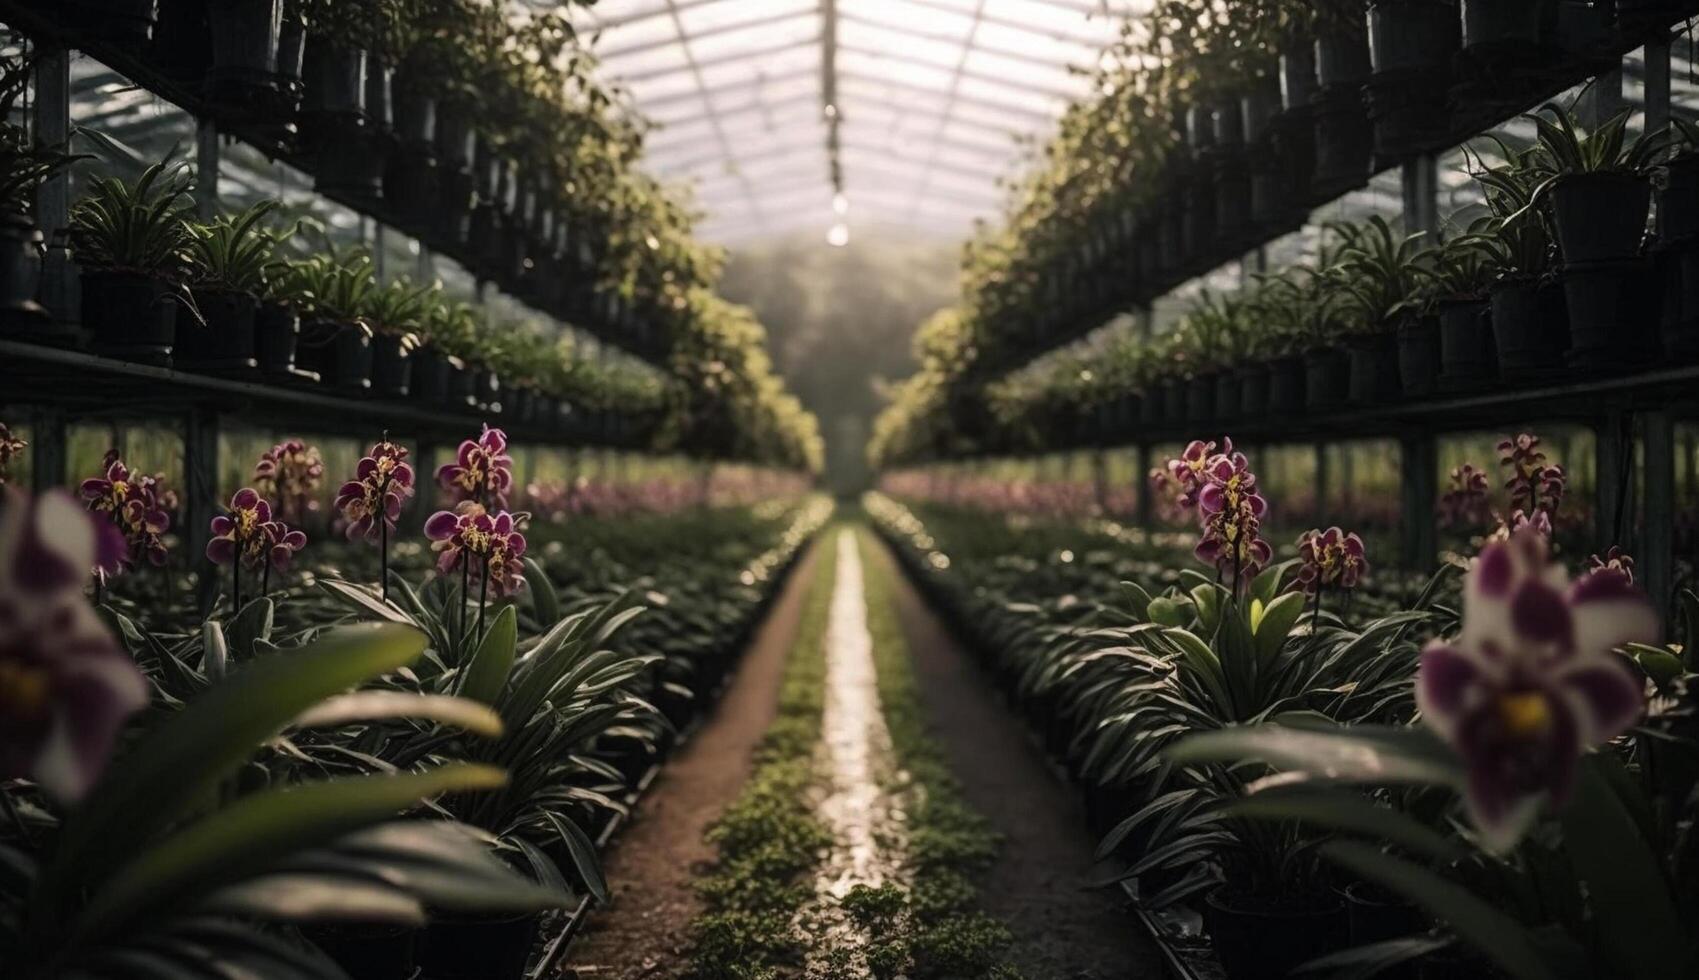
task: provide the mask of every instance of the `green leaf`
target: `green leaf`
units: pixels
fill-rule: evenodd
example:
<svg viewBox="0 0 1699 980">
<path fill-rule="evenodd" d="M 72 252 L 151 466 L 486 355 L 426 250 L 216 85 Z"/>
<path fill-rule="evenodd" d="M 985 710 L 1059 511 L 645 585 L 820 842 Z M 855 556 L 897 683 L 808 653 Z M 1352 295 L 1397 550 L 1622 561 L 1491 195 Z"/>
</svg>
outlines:
<svg viewBox="0 0 1699 980">
<path fill-rule="evenodd" d="M 370 690 L 353 692 L 326 699 L 300 715 L 291 723 L 290 728 L 336 728 L 362 722 L 391 719 L 426 719 L 454 726 L 485 737 L 498 737 L 503 729 L 500 716 L 480 702 L 464 697 L 416 694 L 403 691 Z"/>
<path fill-rule="evenodd" d="M 69 930 L 71 943 L 96 943 L 149 914 L 189 905 L 216 889 L 258 874 L 294 852 L 330 842 L 342 835 L 389 819 L 424 799 L 445 792 L 500 788 L 506 781 L 505 773 L 493 767 L 457 763 L 424 773 L 350 777 L 257 793 L 241 799 L 141 851 L 97 890 Z"/>
<path fill-rule="evenodd" d="M 1266 820 L 1299 822 L 1310 827 L 1355 833 L 1379 841 L 1393 843 L 1422 857 L 1444 863 L 1459 861 L 1468 855 L 1468 850 L 1456 839 L 1447 837 L 1398 810 L 1377 804 L 1362 794 L 1317 788 L 1293 792 L 1264 791 L 1230 802 L 1223 811 L 1225 815 Z"/>
<path fill-rule="evenodd" d="M 1425 731 L 1412 728 L 1358 725 L 1325 732 L 1269 724 L 1231 728 L 1194 734 L 1166 750 L 1165 757 L 1179 765 L 1207 762 L 1261 761 L 1277 769 L 1304 773 L 1317 782 L 1462 786 L 1464 775 L 1460 764 L 1450 750 Z"/>
<path fill-rule="evenodd" d="M 216 682 L 224 677 L 229 660 L 225 634 L 217 620 L 207 620 L 202 628 L 203 671 L 209 681 Z"/>
<path fill-rule="evenodd" d="M 608 902 L 609 891 L 592 841 L 576 823 L 569 818 L 550 811 L 543 812 L 558 833 L 566 846 L 576 869 L 593 896 L 601 903 Z"/>
<path fill-rule="evenodd" d="M 524 561 L 524 572 L 538 626 L 545 630 L 560 620 L 561 614 L 558 595 L 552 581 L 540 564 L 528 556 Z"/>
<path fill-rule="evenodd" d="M 64 919 L 76 890 L 104 877 L 117 862 L 146 849 L 153 836 L 210 798 L 217 786 L 292 719 L 327 696 L 411 663 L 424 648 L 424 636 L 418 630 L 401 626 L 372 624 L 335 629 L 301 649 L 268 655 L 239 668 L 140 739 L 130 751 L 118 759 L 66 823 L 52 862 L 44 872 L 38 906 L 41 915 Z"/>
<path fill-rule="evenodd" d="M 1602 769 L 1607 763 L 1595 754 L 1582 761 L 1573 798 L 1561 813 L 1564 843 L 1578 876 L 1585 882 L 1598 933 L 1611 963 L 1622 966 L 1625 976 L 1646 980 L 1692 976 L 1695 947 L 1676 907 L 1658 855 L 1649 846 L 1647 837 Z"/>
<path fill-rule="evenodd" d="M 517 642 L 517 616 L 512 606 L 506 606 L 498 615 L 486 632 L 478 649 L 465 669 L 460 688 L 461 696 L 494 705 L 505 688 L 513 667 Z"/>
<path fill-rule="evenodd" d="M 1322 845 L 1321 854 L 1340 865 L 1411 900 L 1439 920 L 1448 924 L 1460 937 L 1497 964 L 1515 980 L 1557 980 L 1558 972 L 1541 957 L 1538 945 L 1528 929 L 1479 896 L 1419 865 L 1385 854 L 1374 846 L 1352 841 L 1337 841 Z"/>
<path fill-rule="evenodd" d="M 1146 605 L 1146 616 L 1150 621 L 1166 627 L 1181 628 L 1188 624 L 1190 618 L 1188 611 L 1190 605 L 1169 597 L 1160 596 L 1150 599 Z"/>
<path fill-rule="evenodd" d="M 1255 630 L 1254 645 L 1259 661 L 1266 664 L 1279 653 L 1302 612 L 1305 604 L 1305 597 L 1301 592 L 1287 592 L 1266 604 Z"/>
</svg>

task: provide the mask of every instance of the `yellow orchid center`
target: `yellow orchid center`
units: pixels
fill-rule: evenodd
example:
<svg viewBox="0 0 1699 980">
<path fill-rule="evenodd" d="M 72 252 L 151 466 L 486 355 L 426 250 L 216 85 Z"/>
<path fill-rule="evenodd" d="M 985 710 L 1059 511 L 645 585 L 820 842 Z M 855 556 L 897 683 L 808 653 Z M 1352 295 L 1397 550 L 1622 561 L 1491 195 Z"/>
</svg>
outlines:
<svg viewBox="0 0 1699 980">
<path fill-rule="evenodd" d="M 1531 691 L 1501 695 L 1497 705 L 1500 717 L 1508 730 L 1513 734 L 1521 736 L 1531 736 L 1544 732 L 1552 724 L 1552 711 L 1544 693 Z"/>
<path fill-rule="evenodd" d="M 46 713 L 50 684 L 48 673 L 43 669 L 24 663 L 0 661 L 0 716 L 25 720 L 37 719 Z"/>
</svg>

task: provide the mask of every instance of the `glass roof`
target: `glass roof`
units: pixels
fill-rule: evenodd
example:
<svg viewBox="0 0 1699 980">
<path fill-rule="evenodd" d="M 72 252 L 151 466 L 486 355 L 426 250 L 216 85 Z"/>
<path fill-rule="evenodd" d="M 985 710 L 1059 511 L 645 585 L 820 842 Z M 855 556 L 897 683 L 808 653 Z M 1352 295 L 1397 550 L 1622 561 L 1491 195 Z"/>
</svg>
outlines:
<svg viewBox="0 0 1699 980">
<path fill-rule="evenodd" d="M 1127 17 L 1148 10 L 1151 0 L 602 0 L 585 12 L 581 34 L 595 34 L 604 78 L 625 88 L 636 111 L 657 124 L 649 138 L 646 167 L 661 178 L 694 185 L 703 212 L 702 237 L 728 243 L 815 227 L 888 225 L 947 238 L 965 237 L 975 218 L 995 216 L 1003 199 L 997 180 L 1014 172 L 1022 138 L 1048 135 L 1062 110 L 1090 90 L 1088 74 Z M 841 219 L 835 210 L 830 117 L 838 119 L 838 163 L 847 210 Z"/>
</svg>

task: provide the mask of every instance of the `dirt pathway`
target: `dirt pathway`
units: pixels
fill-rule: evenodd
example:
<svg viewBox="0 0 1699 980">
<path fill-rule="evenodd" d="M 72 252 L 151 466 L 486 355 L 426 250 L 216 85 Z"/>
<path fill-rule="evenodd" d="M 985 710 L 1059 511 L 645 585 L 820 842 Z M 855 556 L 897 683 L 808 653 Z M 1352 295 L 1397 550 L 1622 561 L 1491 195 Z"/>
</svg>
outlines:
<svg viewBox="0 0 1699 980">
<path fill-rule="evenodd" d="M 921 698 L 965 797 L 1006 839 L 1002 854 L 980 889 L 986 911 L 1005 922 L 1017 937 L 1011 956 L 1028 980 L 1157 980 L 1164 976 L 1159 954 L 1112 892 L 1085 889 L 1092 863 L 1093 842 L 1075 794 L 1058 780 L 1022 730 L 1020 721 L 999 703 L 994 690 L 903 574 L 882 542 L 875 557 L 893 576 L 899 618 L 914 660 Z"/>
<path fill-rule="evenodd" d="M 786 656 L 792 646 L 820 547 L 817 542 L 791 572 L 781 595 L 767 612 L 718 707 L 691 740 L 665 766 L 606 857 L 606 875 L 613 892 L 609 906 L 595 913 L 573 946 L 568 966 L 585 980 L 629 980 L 677 975 L 688 953 L 689 927 L 701 907 L 693 887 L 699 866 L 712 860 L 715 851 L 703 838 L 707 827 L 737 796 L 749 774 L 751 752 L 773 721 Z"/>
</svg>

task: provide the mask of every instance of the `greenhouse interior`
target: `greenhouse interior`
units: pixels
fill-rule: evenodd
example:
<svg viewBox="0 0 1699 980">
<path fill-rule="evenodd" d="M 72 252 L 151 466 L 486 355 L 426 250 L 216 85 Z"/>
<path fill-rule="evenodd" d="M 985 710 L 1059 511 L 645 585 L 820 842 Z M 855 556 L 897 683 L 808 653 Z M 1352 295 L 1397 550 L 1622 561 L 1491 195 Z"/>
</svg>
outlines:
<svg viewBox="0 0 1699 980">
<path fill-rule="evenodd" d="M 1699 0 L 0 0 L 0 978 L 45 980 L 1693 980 L 1699 970 Z"/>
</svg>

